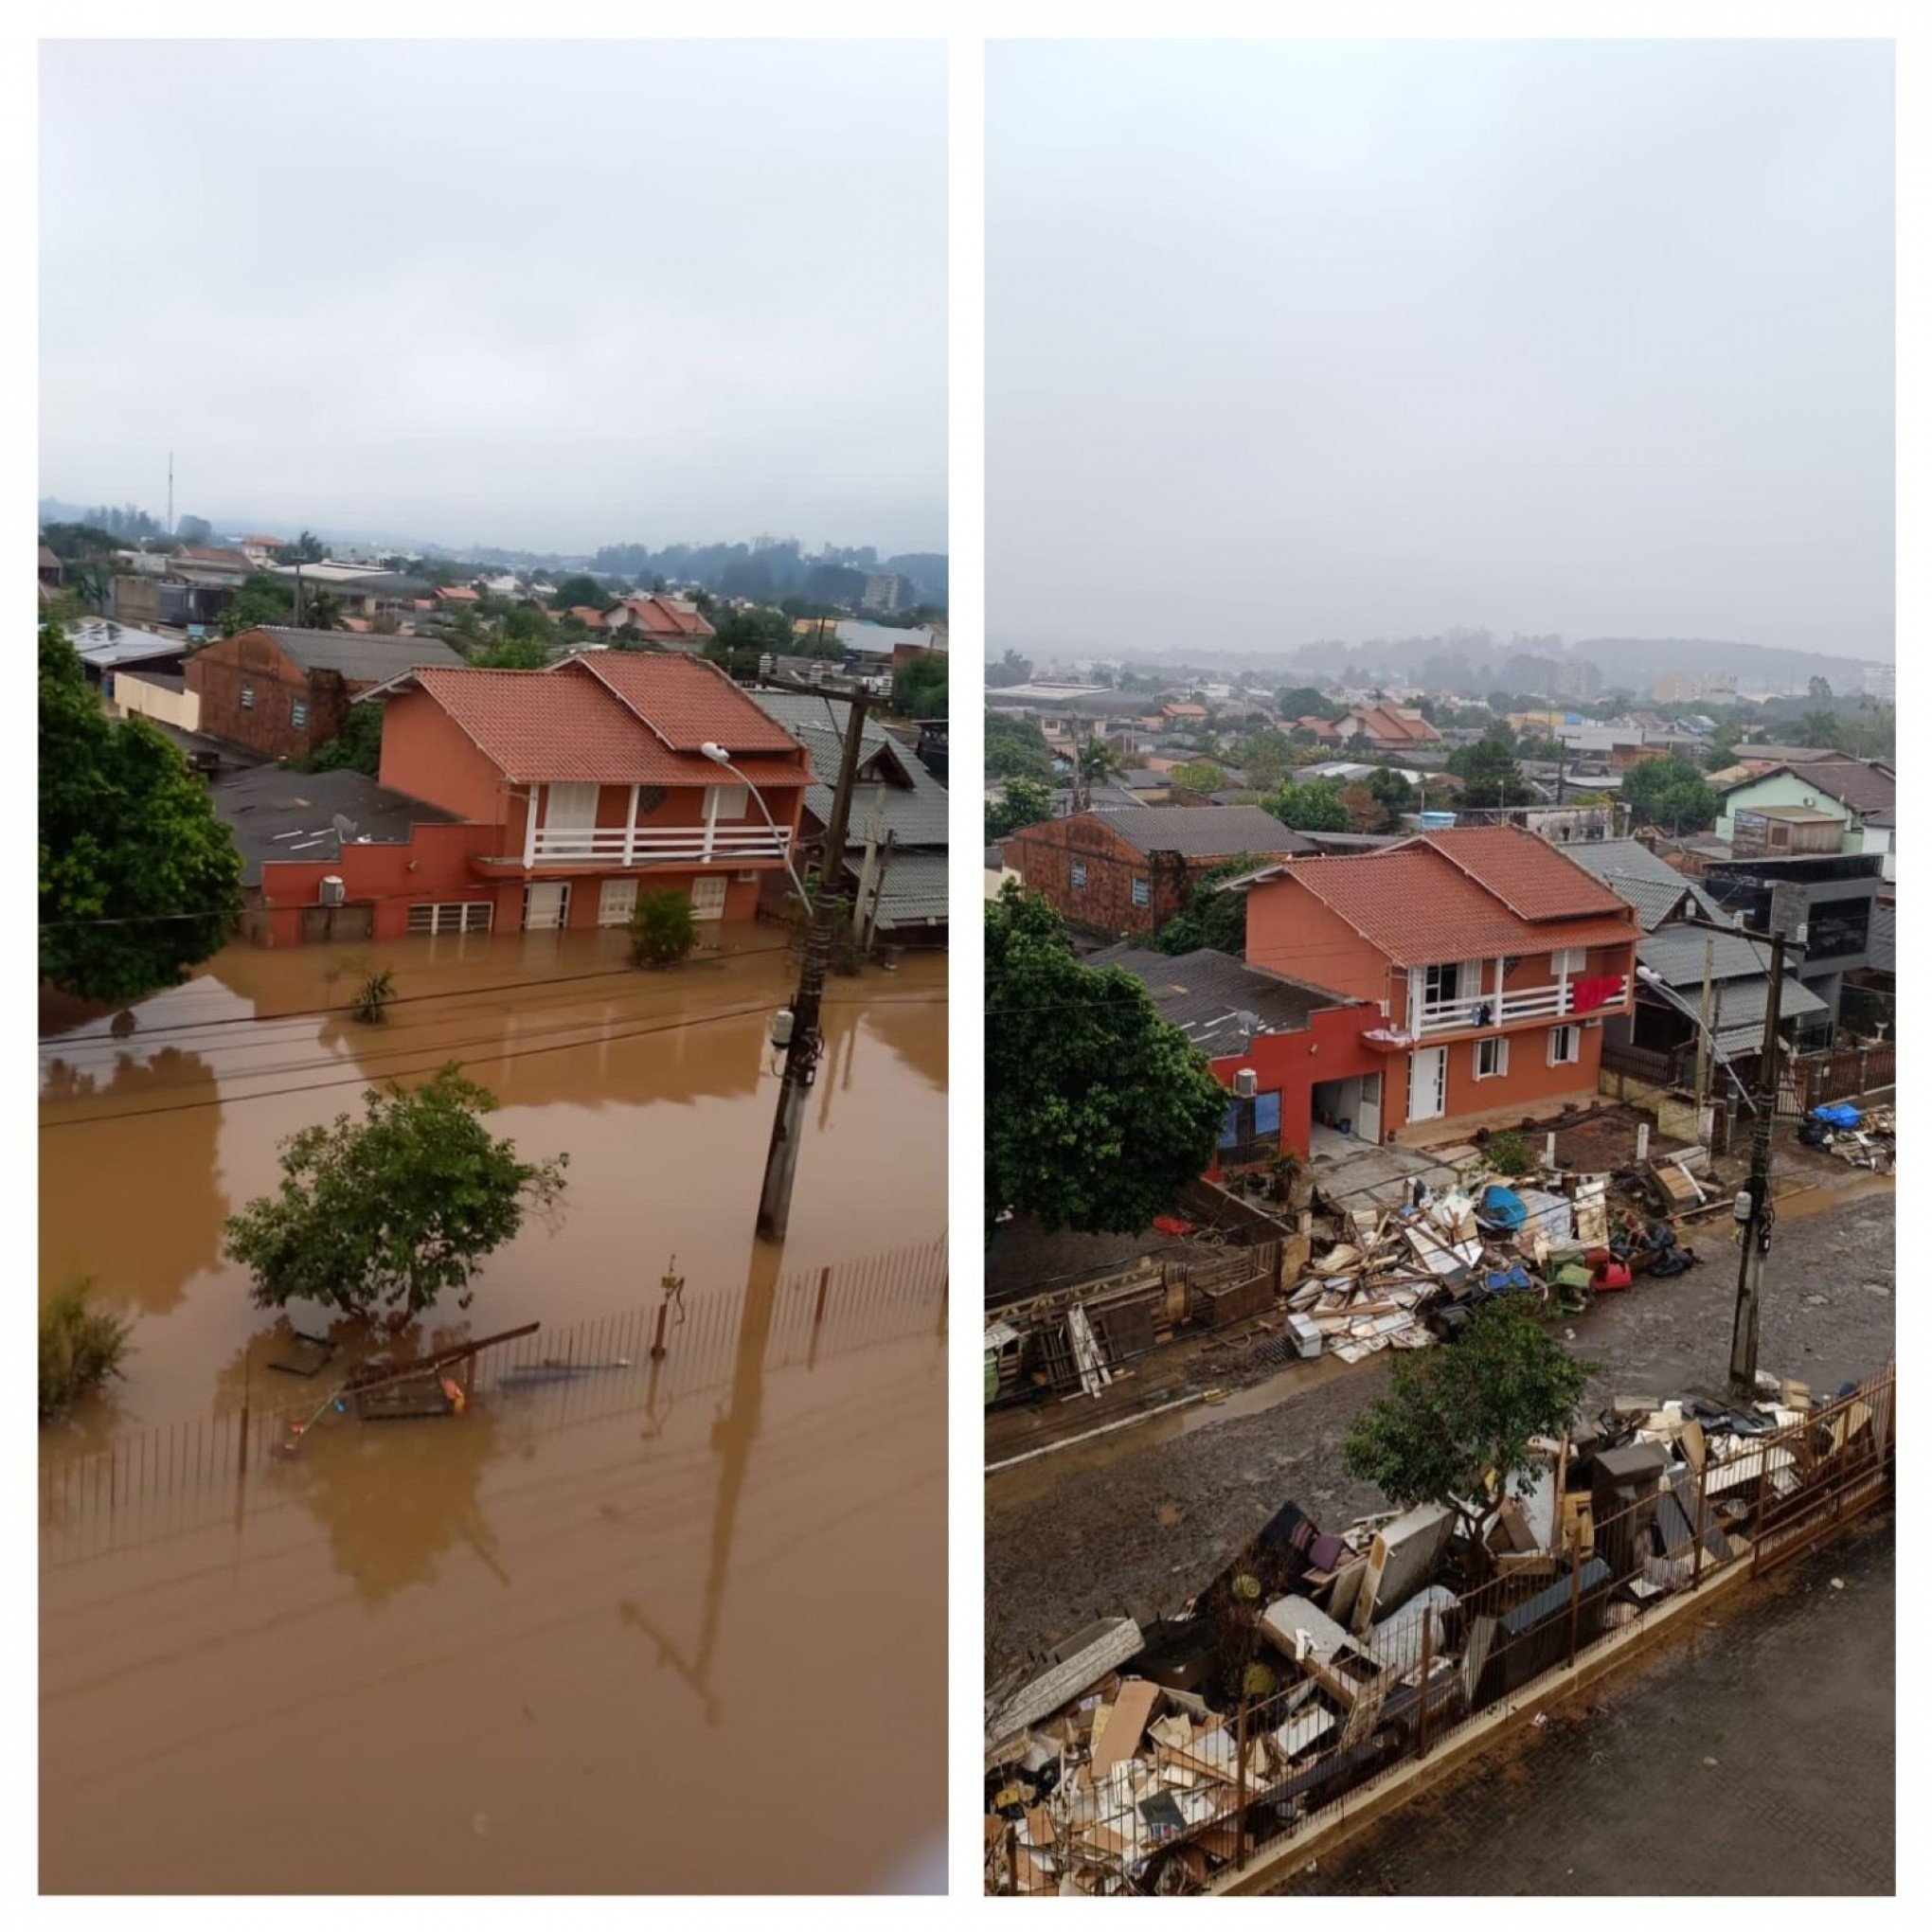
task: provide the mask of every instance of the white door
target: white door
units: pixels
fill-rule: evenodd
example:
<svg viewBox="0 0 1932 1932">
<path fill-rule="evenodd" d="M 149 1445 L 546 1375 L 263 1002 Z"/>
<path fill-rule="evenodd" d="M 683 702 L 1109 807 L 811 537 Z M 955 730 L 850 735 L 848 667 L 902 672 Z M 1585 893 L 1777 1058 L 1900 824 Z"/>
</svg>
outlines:
<svg viewBox="0 0 1932 1932">
<path fill-rule="evenodd" d="M 534 882 L 525 887 L 525 930 L 529 931 L 563 930 L 567 919 L 569 886 L 567 882 Z"/>
<path fill-rule="evenodd" d="M 1355 1134 L 1362 1139 L 1379 1144 L 1381 1137 L 1381 1106 L 1382 1076 L 1378 1073 L 1363 1076 L 1360 1082 L 1360 1097 L 1355 1115 Z"/>
<path fill-rule="evenodd" d="M 602 881 L 600 886 L 598 922 L 599 926 L 616 926 L 628 924 L 635 911 L 638 882 L 634 878 L 614 878 Z"/>
<path fill-rule="evenodd" d="M 723 920 L 727 882 L 723 876 L 707 876 L 693 880 L 690 895 L 695 917 L 701 921 Z"/>
<path fill-rule="evenodd" d="M 1412 1124 L 1442 1118 L 1446 1109 L 1446 1079 L 1447 1048 L 1438 1047 L 1413 1049 L 1410 1058 L 1410 1082 L 1408 1118 Z"/>
<path fill-rule="evenodd" d="M 551 783 L 546 787 L 544 855 L 552 858 L 591 855 L 599 787 L 589 783 Z"/>
</svg>

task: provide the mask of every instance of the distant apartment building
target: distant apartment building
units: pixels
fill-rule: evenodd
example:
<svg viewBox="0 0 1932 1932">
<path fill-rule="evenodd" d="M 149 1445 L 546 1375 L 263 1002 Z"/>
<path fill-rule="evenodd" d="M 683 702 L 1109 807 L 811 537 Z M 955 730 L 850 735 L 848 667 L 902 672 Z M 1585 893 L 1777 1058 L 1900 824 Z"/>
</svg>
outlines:
<svg viewBox="0 0 1932 1932">
<path fill-rule="evenodd" d="M 900 573 L 886 571 L 868 574 L 861 599 L 861 608 L 869 613 L 891 615 L 917 603 L 916 587 L 908 578 Z"/>
</svg>

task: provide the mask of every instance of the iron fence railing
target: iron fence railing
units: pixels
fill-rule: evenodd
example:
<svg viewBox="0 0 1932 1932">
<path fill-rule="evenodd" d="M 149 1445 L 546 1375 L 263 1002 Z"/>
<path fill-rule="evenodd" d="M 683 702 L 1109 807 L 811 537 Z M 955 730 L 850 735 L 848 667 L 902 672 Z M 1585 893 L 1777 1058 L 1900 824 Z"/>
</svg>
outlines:
<svg viewBox="0 0 1932 1932">
<path fill-rule="evenodd" d="M 949 1248 L 940 1239 L 778 1278 L 758 1317 L 761 1334 L 748 1323 L 755 1291 L 748 1283 L 731 1295 L 697 1297 L 686 1315 L 674 1306 L 664 1326 L 665 1354 L 653 1359 L 659 1301 L 564 1326 L 546 1326 L 477 1356 L 470 1368 L 450 1370 L 470 1396 L 543 1395 L 535 1428 L 542 1434 L 724 1386 L 742 1367 L 741 1351 L 753 1340 L 760 1372 L 778 1372 L 944 1329 Z M 256 1402 L 114 1437 L 99 1447 L 72 1451 L 44 1442 L 39 1476 L 41 1563 L 44 1570 L 220 1522 L 233 1514 L 241 1489 L 279 1463 L 298 1429 L 331 1409 L 351 1362 L 341 1372 L 320 1374 L 296 1396 Z"/>
<path fill-rule="evenodd" d="M 1408 1619 L 1392 1635 L 1372 1624 L 1356 1642 L 1293 1667 L 1261 1637 L 1257 1602 L 1246 1655 L 1290 1679 L 1201 1726 L 1169 1726 L 1172 1740 L 1096 1771 L 1090 1757 L 1062 1773 L 1060 1803 L 1030 1806 L 990 1848 L 989 1890 L 1046 1895 L 1064 1888 L 1133 1894 L 1223 1889 L 1259 1858 L 1282 1861 L 1293 1844 L 1383 1798 L 1390 1777 L 1496 1711 L 1534 1695 L 1557 1673 L 1588 1659 L 1727 1565 L 1745 1563 L 1758 1575 L 1805 1549 L 1890 1494 L 1894 1469 L 1894 1370 L 1890 1368 L 1798 1422 L 1752 1439 L 1739 1457 L 1702 1469 L 1590 1526 L 1572 1549 L 1522 1563 Z"/>
</svg>

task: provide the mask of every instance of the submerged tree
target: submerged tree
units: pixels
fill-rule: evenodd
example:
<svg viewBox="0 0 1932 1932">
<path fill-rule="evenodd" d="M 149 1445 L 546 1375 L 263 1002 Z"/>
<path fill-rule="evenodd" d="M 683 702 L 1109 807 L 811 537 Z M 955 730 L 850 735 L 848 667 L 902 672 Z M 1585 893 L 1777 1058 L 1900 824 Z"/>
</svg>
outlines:
<svg viewBox="0 0 1932 1932">
<path fill-rule="evenodd" d="M 41 1308 L 39 1319 L 39 1419 L 43 1423 L 58 1419 L 84 1395 L 118 1374 L 128 1346 L 131 1324 L 118 1315 L 89 1306 L 90 1283 L 83 1279 L 69 1283 Z"/>
<path fill-rule="evenodd" d="M 304 1128 L 282 1144 L 280 1190 L 259 1198 L 224 1223 L 224 1256 L 254 1272 L 253 1300 L 269 1308 L 306 1298 L 353 1317 L 401 1327 L 431 1307 L 448 1290 L 467 1309 L 481 1261 L 519 1233 L 528 1208 L 553 1213 L 561 1199 L 568 1155 L 539 1164 L 520 1161 L 511 1141 L 492 1136 L 481 1121 L 499 1102 L 451 1062 L 417 1090 L 367 1091 L 364 1120 L 341 1114 L 331 1124 Z"/>
</svg>

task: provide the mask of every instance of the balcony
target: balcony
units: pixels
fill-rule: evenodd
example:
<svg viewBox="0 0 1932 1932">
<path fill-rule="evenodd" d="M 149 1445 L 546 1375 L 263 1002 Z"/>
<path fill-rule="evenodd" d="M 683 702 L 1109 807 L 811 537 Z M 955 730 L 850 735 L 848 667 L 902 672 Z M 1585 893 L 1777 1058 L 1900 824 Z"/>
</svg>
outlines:
<svg viewBox="0 0 1932 1932">
<path fill-rule="evenodd" d="M 627 867 L 678 863 L 744 867 L 783 862 L 792 841 L 789 828 L 728 827 L 700 824 L 675 828 L 623 827 L 572 828 L 537 827 L 529 835 L 524 864 L 594 864 Z"/>
<path fill-rule="evenodd" d="M 1450 1033 L 1496 1029 L 1517 1024 L 1537 1021 L 1558 1022 L 1575 1015 L 1575 981 L 1565 980 L 1501 993 L 1486 993 L 1420 1004 L 1416 1011 L 1415 1035 L 1424 1038 Z M 1584 1010 L 1585 1016 L 1622 1011 L 1629 997 L 1628 976 L 1616 975 L 1615 990 Z"/>
</svg>

